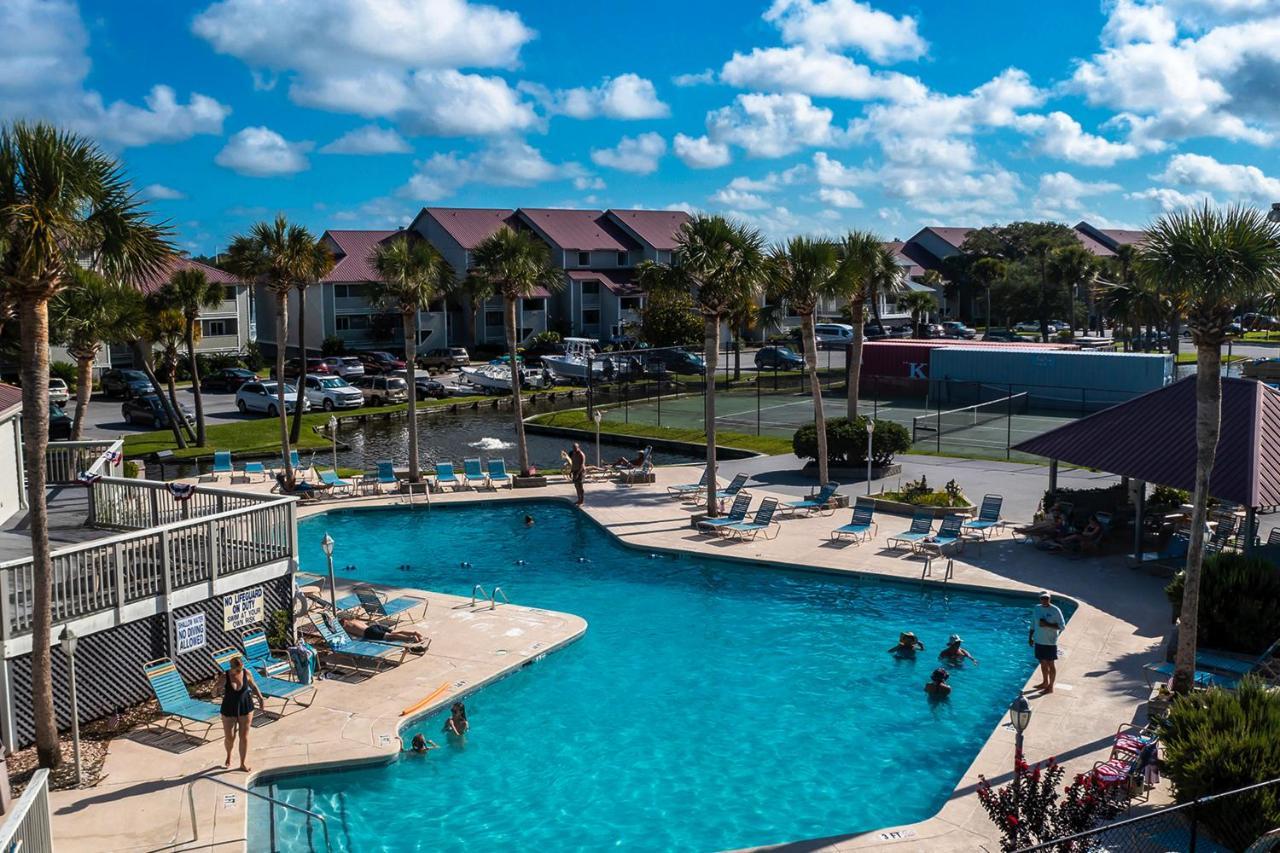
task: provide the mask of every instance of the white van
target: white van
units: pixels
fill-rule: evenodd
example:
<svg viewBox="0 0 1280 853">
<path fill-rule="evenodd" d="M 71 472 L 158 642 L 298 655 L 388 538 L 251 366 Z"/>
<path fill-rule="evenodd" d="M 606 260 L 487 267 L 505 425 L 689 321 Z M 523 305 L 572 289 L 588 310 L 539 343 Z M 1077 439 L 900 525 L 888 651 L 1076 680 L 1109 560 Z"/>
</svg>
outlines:
<svg viewBox="0 0 1280 853">
<path fill-rule="evenodd" d="M 831 323 L 818 323 L 814 328 L 818 348 L 826 348 L 835 349 L 842 348 L 853 343 L 854 331 L 851 325 Z"/>
</svg>

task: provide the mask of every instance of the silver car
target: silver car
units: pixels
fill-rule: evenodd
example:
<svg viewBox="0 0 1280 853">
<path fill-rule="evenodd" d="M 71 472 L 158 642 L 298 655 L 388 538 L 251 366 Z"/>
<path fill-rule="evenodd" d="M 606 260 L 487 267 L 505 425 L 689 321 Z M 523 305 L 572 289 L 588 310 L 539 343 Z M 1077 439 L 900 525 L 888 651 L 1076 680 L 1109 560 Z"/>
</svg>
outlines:
<svg viewBox="0 0 1280 853">
<path fill-rule="evenodd" d="M 326 411 L 360 407 L 364 401 L 362 392 L 348 383 L 345 379 L 337 376 L 310 374 L 305 379 L 305 390 L 307 401 L 312 408 L 322 408 Z"/>
<path fill-rule="evenodd" d="M 365 372 L 364 368 L 359 359 L 353 356 L 331 356 L 323 359 L 324 363 L 333 375 L 348 379 L 363 376 Z"/>
<path fill-rule="evenodd" d="M 236 393 L 236 407 L 241 414 L 252 412 L 261 412 L 271 416 L 279 415 L 278 400 L 278 384 L 274 381 L 251 381 L 240 386 Z M 297 390 L 294 386 L 286 385 L 284 390 L 286 413 L 291 414 L 295 411 Z M 303 412 L 310 410 L 309 403 L 304 397 L 303 404 Z"/>
</svg>

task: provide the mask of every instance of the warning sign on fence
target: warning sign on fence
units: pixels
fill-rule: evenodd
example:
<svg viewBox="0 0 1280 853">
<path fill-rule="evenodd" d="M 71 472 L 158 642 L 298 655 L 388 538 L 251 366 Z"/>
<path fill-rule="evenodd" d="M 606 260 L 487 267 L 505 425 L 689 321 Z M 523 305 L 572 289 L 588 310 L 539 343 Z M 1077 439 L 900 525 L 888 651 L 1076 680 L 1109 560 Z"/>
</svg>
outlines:
<svg viewBox="0 0 1280 853">
<path fill-rule="evenodd" d="M 175 623 L 176 629 L 176 650 L 179 655 L 206 647 L 206 626 L 205 615 L 202 611 L 189 616 L 178 618 Z"/>
<path fill-rule="evenodd" d="M 224 630 L 228 631 L 264 623 L 264 595 L 262 587 L 254 587 L 224 596 Z"/>
</svg>

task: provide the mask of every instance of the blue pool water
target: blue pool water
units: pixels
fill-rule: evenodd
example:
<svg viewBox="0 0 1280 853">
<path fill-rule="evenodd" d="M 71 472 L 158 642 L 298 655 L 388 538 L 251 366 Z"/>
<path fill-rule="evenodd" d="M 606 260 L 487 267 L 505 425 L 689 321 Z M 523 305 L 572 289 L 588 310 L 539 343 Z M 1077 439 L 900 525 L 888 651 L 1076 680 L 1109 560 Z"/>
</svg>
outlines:
<svg viewBox="0 0 1280 853">
<path fill-rule="evenodd" d="M 445 745 L 438 716 L 405 727 L 406 740 L 419 730 L 443 745 L 426 759 L 408 756 L 390 764 L 266 780 L 258 789 L 329 816 L 336 849 L 368 851 L 442 850 L 650 850 L 709 851 L 817 837 L 919 821 L 937 812 L 1034 667 L 1026 640 L 1031 599 L 919 588 L 913 585 L 749 566 L 692 555 L 655 556 L 624 547 L 585 516 L 565 505 L 542 501 L 419 510 L 345 510 L 301 521 L 302 565 L 314 571 L 325 563 L 318 543 L 326 531 L 336 540 L 335 562 L 363 580 L 469 595 L 473 583 L 501 584 L 514 603 L 579 614 L 590 624 L 582 639 L 467 698 L 472 731 L 463 747 Z M 922 691 L 939 649 L 952 631 L 960 634 L 980 662 L 953 671 L 951 699 L 931 704 Z M 277 808 L 278 845 L 286 852 L 311 849 L 303 824 Z M 885 651 L 909 628 L 928 648 L 916 661 L 898 661 Z M 252 850 L 267 849 L 267 808 L 251 811 Z M 538 520 L 532 529 L 520 524 L 526 510 Z"/>
</svg>

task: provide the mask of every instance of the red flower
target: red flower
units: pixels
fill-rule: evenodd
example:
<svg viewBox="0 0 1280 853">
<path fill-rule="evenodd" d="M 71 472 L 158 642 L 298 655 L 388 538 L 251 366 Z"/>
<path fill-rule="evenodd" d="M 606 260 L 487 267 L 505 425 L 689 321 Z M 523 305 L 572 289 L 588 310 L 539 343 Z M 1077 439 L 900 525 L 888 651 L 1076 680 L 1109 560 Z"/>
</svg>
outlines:
<svg viewBox="0 0 1280 853">
<path fill-rule="evenodd" d="M 1009 814 L 1006 819 L 1008 824 L 1012 827 L 1017 827 L 1019 824 L 1018 818 L 1015 815 Z"/>
</svg>

